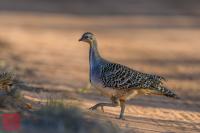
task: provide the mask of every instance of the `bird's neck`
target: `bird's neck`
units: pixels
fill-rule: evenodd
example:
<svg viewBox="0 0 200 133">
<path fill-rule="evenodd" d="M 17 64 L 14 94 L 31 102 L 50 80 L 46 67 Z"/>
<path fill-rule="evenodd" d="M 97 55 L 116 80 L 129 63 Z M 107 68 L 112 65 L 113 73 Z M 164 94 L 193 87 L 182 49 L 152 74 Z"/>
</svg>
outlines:
<svg viewBox="0 0 200 133">
<path fill-rule="evenodd" d="M 93 79 L 93 82 L 97 76 L 98 75 L 100 74 L 99 68 L 103 62 L 104 61 L 103 57 L 102 59 L 98 51 L 97 42 L 95 41 L 93 41 L 90 45 L 89 61 L 90 65 L 90 81 L 91 83 Z"/>
<path fill-rule="evenodd" d="M 101 60 L 101 57 L 99 53 L 97 45 L 97 41 L 95 40 L 93 40 L 90 45 L 90 50 L 89 57 L 90 63 L 96 63 Z"/>
</svg>

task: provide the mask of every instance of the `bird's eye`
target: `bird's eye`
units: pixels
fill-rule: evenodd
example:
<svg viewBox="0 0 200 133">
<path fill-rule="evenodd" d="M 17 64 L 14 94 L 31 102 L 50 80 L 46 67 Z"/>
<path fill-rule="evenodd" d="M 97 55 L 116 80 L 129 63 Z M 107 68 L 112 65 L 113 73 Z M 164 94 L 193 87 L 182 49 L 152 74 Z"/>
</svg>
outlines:
<svg viewBox="0 0 200 133">
<path fill-rule="evenodd" d="M 88 39 L 90 37 L 86 36 L 85 35 L 85 39 Z"/>
</svg>

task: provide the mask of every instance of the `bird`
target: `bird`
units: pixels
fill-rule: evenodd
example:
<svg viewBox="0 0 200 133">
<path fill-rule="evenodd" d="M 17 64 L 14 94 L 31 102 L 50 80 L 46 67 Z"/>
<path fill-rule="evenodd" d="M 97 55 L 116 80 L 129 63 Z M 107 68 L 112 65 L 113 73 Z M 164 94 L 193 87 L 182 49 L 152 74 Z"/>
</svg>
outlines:
<svg viewBox="0 0 200 133">
<path fill-rule="evenodd" d="M 5 108 L 8 107 L 10 108 L 11 107 L 22 110 L 26 109 L 27 110 L 33 109 L 32 108 L 32 104 L 28 103 L 26 103 L 24 98 L 22 97 L 21 96 L 20 92 L 16 90 L 20 90 L 23 86 L 22 82 L 19 82 L 19 81 L 15 79 L 15 75 L 11 72 L 2 71 L 4 72 L 0 72 L 0 106 L 5 107 Z"/>
<path fill-rule="evenodd" d="M 114 63 L 103 58 L 100 54 L 98 49 L 98 45 L 96 37 L 93 33 L 89 32 L 85 32 L 81 37 L 78 42 L 86 42 L 83 44 L 89 44 L 89 79 L 91 84 L 94 88 L 98 90 L 105 96 L 109 98 L 110 98 L 111 102 L 109 103 L 99 103 L 88 109 L 93 110 L 95 110 L 100 107 L 104 112 L 103 107 L 107 106 L 108 107 L 115 107 L 120 106 L 121 110 L 118 118 L 121 119 L 125 119 L 124 114 L 126 101 L 127 101 L 139 95 L 160 95 L 173 98 L 175 99 L 179 99 L 179 98 L 174 92 L 163 85 L 163 83 L 167 80 L 163 77 L 158 75 L 144 73 L 136 70 L 134 70 L 124 65 L 116 63 Z"/>
<path fill-rule="evenodd" d="M 14 80 L 14 74 L 10 72 L 0 72 L 0 93 L 4 93 L 9 94 L 11 91 L 11 87 L 13 86 Z"/>
</svg>

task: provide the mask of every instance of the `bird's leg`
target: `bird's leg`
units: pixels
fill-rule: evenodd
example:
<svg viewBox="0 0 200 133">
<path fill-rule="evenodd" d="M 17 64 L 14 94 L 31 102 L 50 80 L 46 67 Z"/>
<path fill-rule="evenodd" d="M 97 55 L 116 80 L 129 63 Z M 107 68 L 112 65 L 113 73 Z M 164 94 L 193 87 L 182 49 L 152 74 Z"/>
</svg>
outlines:
<svg viewBox="0 0 200 133">
<path fill-rule="evenodd" d="M 88 109 L 92 110 L 96 110 L 98 107 L 102 107 L 101 108 L 103 111 L 103 107 L 106 106 L 111 107 L 115 107 L 119 105 L 120 104 L 112 103 L 99 103 L 95 105 Z"/>
<path fill-rule="evenodd" d="M 104 112 L 104 109 L 102 105 L 101 107 L 101 111 Z"/>
<path fill-rule="evenodd" d="M 120 104 L 121 110 L 120 114 L 119 119 L 123 119 L 124 121 L 124 117 L 125 105 L 125 100 L 120 100 Z"/>
<path fill-rule="evenodd" d="M 99 107 L 101 107 L 101 109 L 104 113 L 104 111 L 103 107 L 105 106 L 110 107 L 115 107 L 119 106 L 119 99 L 115 97 L 111 97 L 112 103 L 99 103 L 95 105 L 88 109 L 93 110 L 95 110 Z"/>
</svg>

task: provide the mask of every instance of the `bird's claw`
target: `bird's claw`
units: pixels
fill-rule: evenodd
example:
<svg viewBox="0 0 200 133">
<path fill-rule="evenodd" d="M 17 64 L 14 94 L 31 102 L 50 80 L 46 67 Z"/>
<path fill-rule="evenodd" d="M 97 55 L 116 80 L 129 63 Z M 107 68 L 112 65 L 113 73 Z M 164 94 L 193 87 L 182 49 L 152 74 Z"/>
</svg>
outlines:
<svg viewBox="0 0 200 133">
<path fill-rule="evenodd" d="M 97 110 L 99 106 L 96 106 L 97 105 L 90 107 L 89 110 L 93 110 L 91 111 L 96 110 Z M 104 110 L 103 106 L 100 106 L 101 107 L 101 111 L 104 112 Z"/>
<path fill-rule="evenodd" d="M 96 110 L 98 108 L 95 106 L 93 106 L 88 109 L 90 110 Z"/>
</svg>

